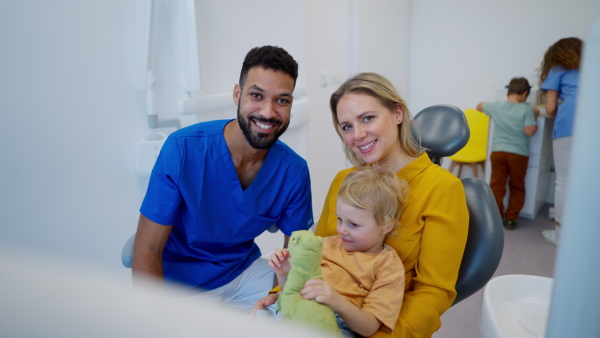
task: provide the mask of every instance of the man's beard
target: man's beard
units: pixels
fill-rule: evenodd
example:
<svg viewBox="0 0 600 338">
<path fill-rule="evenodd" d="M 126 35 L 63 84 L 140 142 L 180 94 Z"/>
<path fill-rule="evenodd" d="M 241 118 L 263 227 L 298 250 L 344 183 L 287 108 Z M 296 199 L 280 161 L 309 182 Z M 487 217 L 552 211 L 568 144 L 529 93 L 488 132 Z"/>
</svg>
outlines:
<svg viewBox="0 0 600 338">
<path fill-rule="evenodd" d="M 283 125 L 275 119 L 268 119 L 260 117 L 254 117 L 246 119 L 243 118 L 240 113 L 240 106 L 238 103 L 237 115 L 239 124 L 247 140 L 251 146 L 255 149 L 268 149 L 273 146 L 278 139 L 285 131 L 290 123 Z M 257 132 L 253 133 L 251 128 L 252 120 L 262 122 L 275 124 L 273 128 L 281 128 L 273 134 L 263 133 Z"/>
</svg>

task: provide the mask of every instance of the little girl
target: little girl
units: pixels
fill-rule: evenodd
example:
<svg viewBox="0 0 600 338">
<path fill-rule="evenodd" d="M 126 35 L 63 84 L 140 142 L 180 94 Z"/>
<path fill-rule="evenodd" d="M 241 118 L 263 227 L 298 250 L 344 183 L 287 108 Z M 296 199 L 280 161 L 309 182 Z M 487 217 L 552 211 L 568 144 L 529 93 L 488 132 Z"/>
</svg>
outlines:
<svg viewBox="0 0 600 338">
<path fill-rule="evenodd" d="M 394 249 L 383 244 L 386 236 L 394 234 L 397 230 L 404 203 L 408 195 L 408 184 L 403 180 L 399 180 L 395 173 L 386 169 L 364 166 L 358 168 L 346 177 L 339 191 L 337 199 L 337 236 L 323 237 L 323 254 L 321 266 L 324 280 L 316 279 L 309 280 L 300 294 L 306 299 L 311 299 L 329 306 L 336 312 L 340 329 L 345 333 L 367 336 L 373 335 L 380 327 L 388 332 L 392 332 L 398 318 L 403 298 L 404 288 L 404 269 L 399 257 Z M 278 282 L 281 287 L 285 285 L 290 267 L 288 249 L 277 249 L 269 263 L 277 276 Z"/>
</svg>

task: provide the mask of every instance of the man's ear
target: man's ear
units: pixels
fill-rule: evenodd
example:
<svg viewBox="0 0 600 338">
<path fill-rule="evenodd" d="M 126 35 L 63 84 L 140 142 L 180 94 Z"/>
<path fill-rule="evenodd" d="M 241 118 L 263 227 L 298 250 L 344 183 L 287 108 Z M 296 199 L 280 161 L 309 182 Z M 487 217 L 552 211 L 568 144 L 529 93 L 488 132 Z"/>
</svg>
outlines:
<svg viewBox="0 0 600 338">
<path fill-rule="evenodd" d="M 233 100 L 235 105 L 238 106 L 239 104 L 241 94 L 242 90 L 239 84 L 235 84 L 233 91 Z"/>
</svg>

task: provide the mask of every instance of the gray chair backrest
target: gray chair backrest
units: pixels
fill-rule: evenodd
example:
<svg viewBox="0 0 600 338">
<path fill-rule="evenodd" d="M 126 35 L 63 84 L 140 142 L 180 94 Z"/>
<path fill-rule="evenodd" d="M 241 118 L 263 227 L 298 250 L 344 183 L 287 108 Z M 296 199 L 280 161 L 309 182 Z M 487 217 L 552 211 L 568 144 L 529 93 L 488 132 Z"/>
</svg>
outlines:
<svg viewBox="0 0 600 338">
<path fill-rule="evenodd" d="M 484 180 L 472 177 L 463 179 L 462 182 L 465 189 L 467 205 L 469 212 L 469 226 L 468 237 L 456 285 L 457 296 L 453 305 L 467 298 L 482 288 L 490 280 L 498 266 L 503 251 L 504 241 L 504 235 L 501 218 L 492 192 L 489 186 Z M 414 119 L 413 137 L 423 146 L 434 163 L 440 165 L 443 157 L 451 156 L 460 150 L 468 142 L 470 135 L 469 127 L 463 112 L 459 108 L 448 105 L 436 105 L 427 108 L 418 113 Z"/>
<path fill-rule="evenodd" d="M 504 231 L 500 214 L 492 192 L 488 184 L 480 178 L 470 177 L 461 180 L 465 189 L 467 205 L 469 212 L 469 232 L 456 286 L 457 296 L 453 305 L 465 299 L 484 287 L 492 277 L 498 266 L 502 255 L 504 244 Z"/>
</svg>

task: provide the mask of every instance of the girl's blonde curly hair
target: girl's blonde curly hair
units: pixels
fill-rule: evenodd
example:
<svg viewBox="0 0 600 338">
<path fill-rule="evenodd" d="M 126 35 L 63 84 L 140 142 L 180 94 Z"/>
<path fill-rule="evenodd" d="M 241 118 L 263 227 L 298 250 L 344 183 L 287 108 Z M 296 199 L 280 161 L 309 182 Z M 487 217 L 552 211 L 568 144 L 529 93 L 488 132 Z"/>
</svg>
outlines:
<svg viewBox="0 0 600 338">
<path fill-rule="evenodd" d="M 391 223 L 394 225 L 389 234 L 394 235 L 399 227 L 401 215 L 408 197 L 409 189 L 408 183 L 404 179 L 399 179 L 394 172 L 384 167 L 361 165 L 356 170 L 349 173 L 338 192 L 338 198 L 345 203 L 356 208 L 372 211 L 376 222 L 380 226 L 385 226 Z"/>
</svg>

